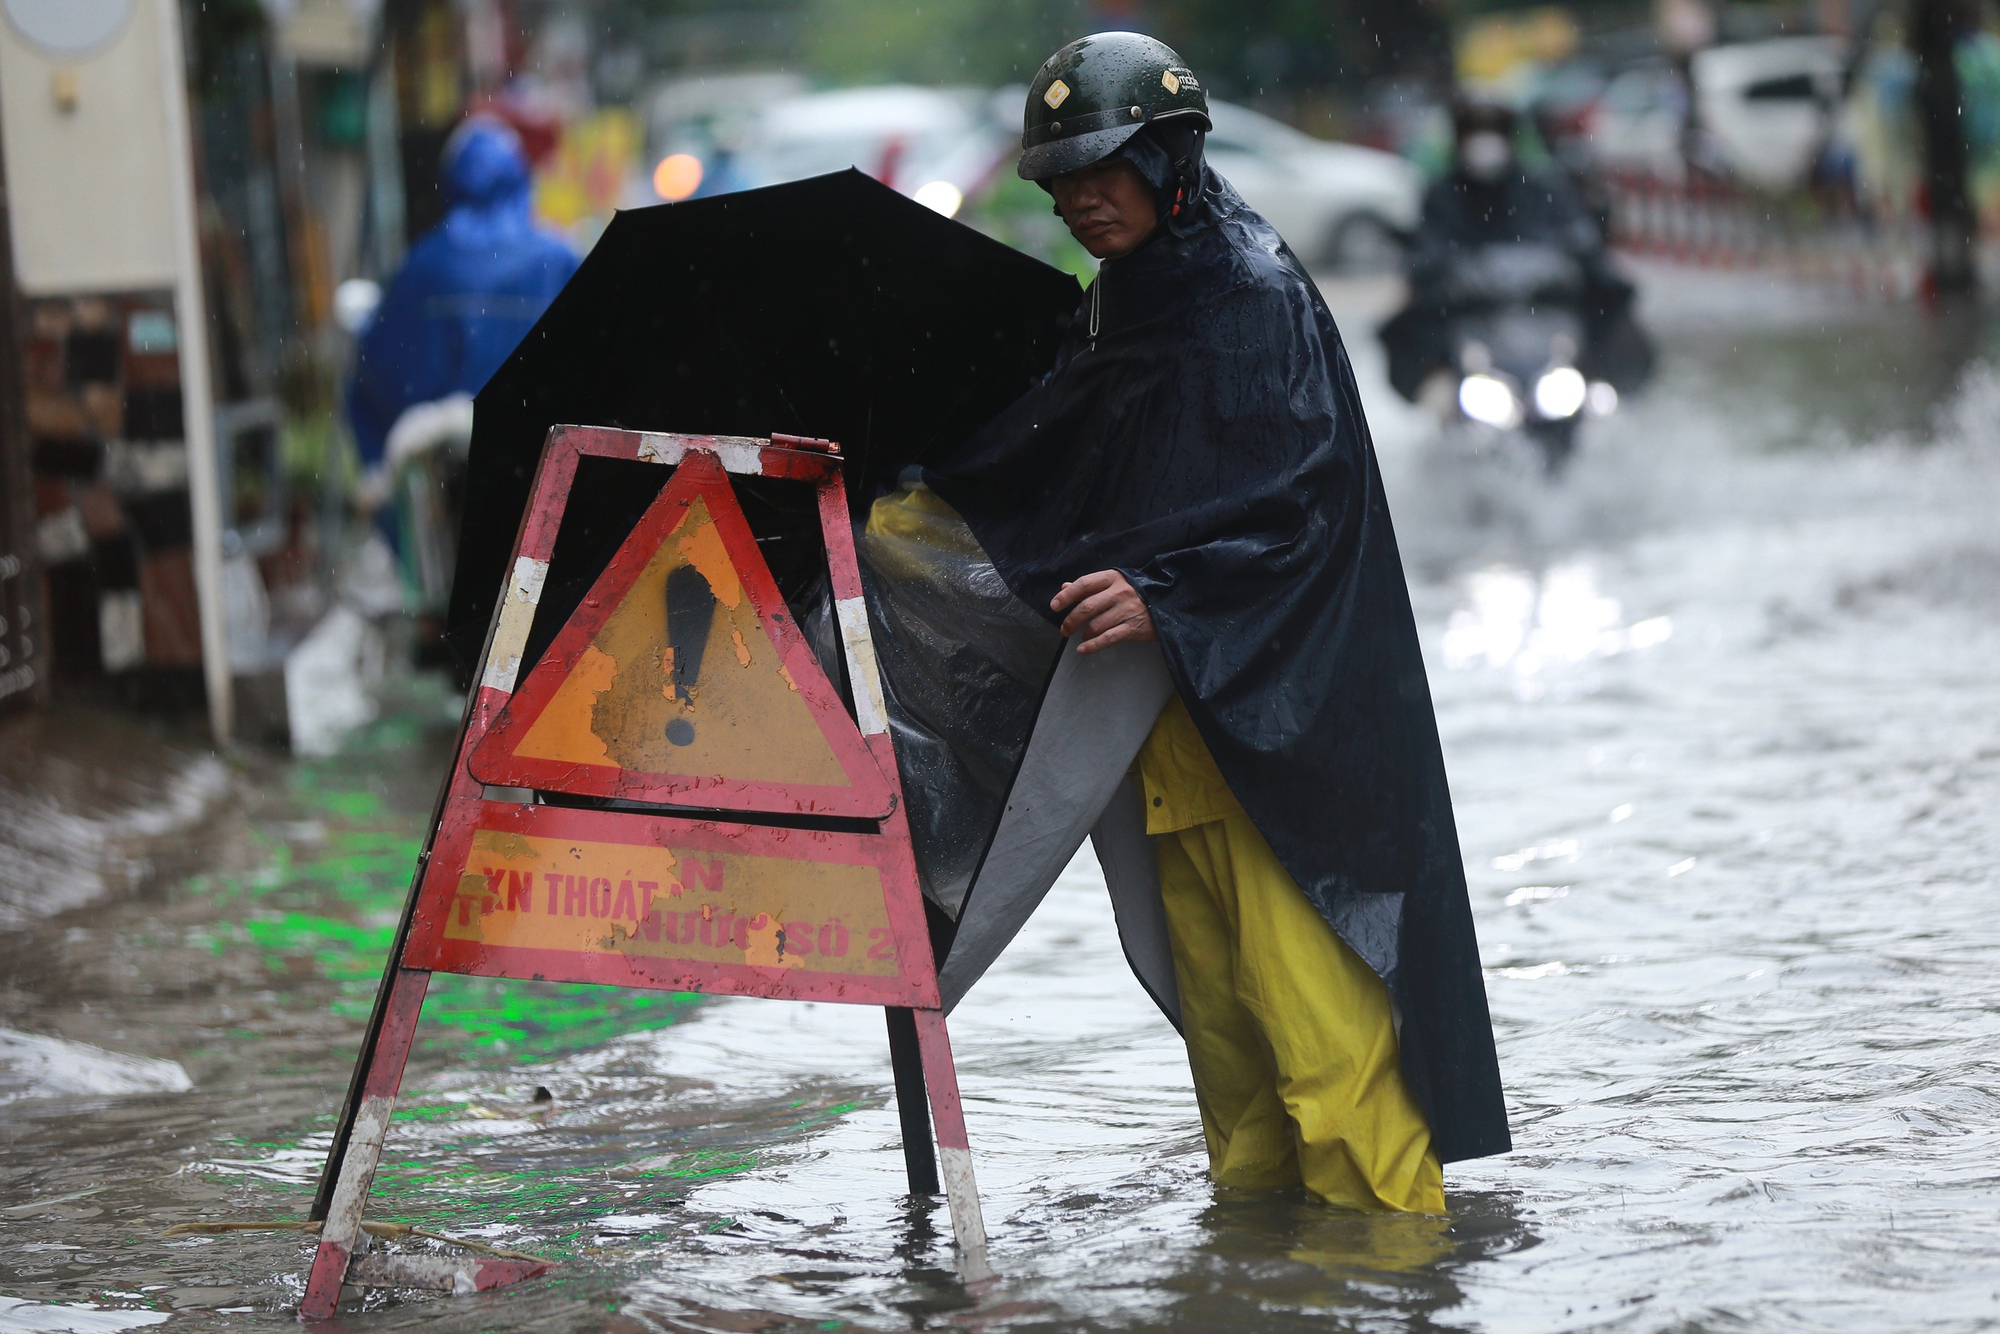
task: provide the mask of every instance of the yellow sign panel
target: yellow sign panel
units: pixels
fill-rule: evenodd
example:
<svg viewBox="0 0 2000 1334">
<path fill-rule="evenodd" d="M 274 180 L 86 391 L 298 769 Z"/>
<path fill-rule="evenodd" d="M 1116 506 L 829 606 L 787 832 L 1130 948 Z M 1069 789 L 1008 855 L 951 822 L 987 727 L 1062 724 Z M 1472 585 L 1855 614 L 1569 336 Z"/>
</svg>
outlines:
<svg viewBox="0 0 2000 1334">
<path fill-rule="evenodd" d="M 749 602 L 705 503 L 697 498 L 646 566 L 513 752 L 520 758 L 605 766 L 652 774 L 724 777 L 740 781 L 847 786 L 850 780 Z"/>
<path fill-rule="evenodd" d="M 792 968 L 857 976 L 895 976 L 898 965 L 879 872 L 872 866 L 541 837 L 483 828 L 474 834 L 442 932 L 445 940 L 489 946 Z"/>
</svg>

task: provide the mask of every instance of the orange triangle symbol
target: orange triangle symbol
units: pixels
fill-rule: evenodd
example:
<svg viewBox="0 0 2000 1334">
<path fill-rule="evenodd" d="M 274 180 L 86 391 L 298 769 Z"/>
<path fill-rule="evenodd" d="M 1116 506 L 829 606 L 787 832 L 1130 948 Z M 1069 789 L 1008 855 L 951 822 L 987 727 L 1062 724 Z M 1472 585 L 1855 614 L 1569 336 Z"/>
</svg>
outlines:
<svg viewBox="0 0 2000 1334">
<path fill-rule="evenodd" d="M 894 799 L 859 732 L 786 609 L 722 469 L 707 455 L 690 455 L 617 552 L 590 592 L 470 755 L 468 770 L 483 783 L 672 805 L 768 812 L 883 818 Z"/>
</svg>

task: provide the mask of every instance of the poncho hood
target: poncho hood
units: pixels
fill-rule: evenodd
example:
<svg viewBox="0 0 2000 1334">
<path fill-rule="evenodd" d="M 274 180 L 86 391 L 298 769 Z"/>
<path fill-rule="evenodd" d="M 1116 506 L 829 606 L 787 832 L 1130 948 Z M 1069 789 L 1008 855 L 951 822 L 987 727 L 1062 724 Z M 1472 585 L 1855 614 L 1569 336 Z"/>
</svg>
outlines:
<svg viewBox="0 0 2000 1334">
<path fill-rule="evenodd" d="M 1325 303 L 1281 238 L 1210 168 L 1179 218 L 1129 257 L 1103 264 L 1047 377 L 924 478 L 964 518 L 1016 596 L 1043 615 L 1062 582 L 1099 569 L 1121 569 L 1148 601 L 1167 669 L 1229 785 L 1302 889 L 1341 937 L 1387 981 L 1400 1012 L 1403 1065 L 1445 1161 L 1506 1151 L 1509 1141 L 1484 989 L 1431 699 L 1384 491 L 1349 363 Z"/>
</svg>

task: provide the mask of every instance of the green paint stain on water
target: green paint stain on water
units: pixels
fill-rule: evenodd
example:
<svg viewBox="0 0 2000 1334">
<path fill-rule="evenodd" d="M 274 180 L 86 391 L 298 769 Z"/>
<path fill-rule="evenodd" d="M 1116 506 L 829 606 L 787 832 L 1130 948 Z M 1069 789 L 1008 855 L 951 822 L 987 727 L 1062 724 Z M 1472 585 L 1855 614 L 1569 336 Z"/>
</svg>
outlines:
<svg viewBox="0 0 2000 1334">
<path fill-rule="evenodd" d="M 263 863 L 248 873 L 197 877 L 187 886 L 234 909 L 227 920 L 200 929 L 195 939 L 217 954 L 256 951 L 273 974 L 322 976 L 339 986 L 332 1008 L 345 1017 L 364 1020 L 371 1010 L 422 845 L 424 815 L 390 809 L 378 793 L 357 787 L 327 766 L 300 764 L 290 775 L 291 797 L 315 818 L 320 837 L 302 847 L 272 837 L 263 839 Z M 623 1034 L 669 1026 L 685 1016 L 702 999 L 696 995 L 566 983 L 526 982 L 435 974 L 428 989 L 419 1040 L 425 1048 L 473 1055 L 481 1050 L 512 1061 L 541 1059 L 605 1043 Z M 371 735 L 371 747 L 393 752 L 400 734 Z"/>
<path fill-rule="evenodd" d="M 755 1155 L 747 1152 L 716 1150 L 697 1150 L 681 1157 L 669 1164 L 648 1171 L 643 1175 L 676 1179 L 705 1179 L 734 1174 L 754 1168 L 757 1161 Z"/>
<path fill-rule="evenodd" d="M 535 1080 L 520 1067 L 597 1047 L 634 1032 L 664 1028 L 688 1016 L 703 998 L 695 994 L 433 974 L 419 1032 L 420 1049 L 454 1067 L 492 1070 L 516 1091 L 489 1108 L 461 1095 L 434 1093 L 401 1100 L 395 1115 L 409 1139 L 389 1147 L 375 1181 L 370 1213 L 453 1235 L 528 1228 L 533 1250 L 559 1259 L 605 1245 L 596 1224 L 605 1214 L 674 1209 L 672 1230 L 714 1231 L 734 1226 L 733 1220 L 686 1208 L 690 1193 L 707 1182 L 758 1169 L 760 1153 L 737 1147 L 694 1148 L 664 1126 L 642 1133 L 636 1142 L 554 1120 L 547 1129 L 576 1141 L 563 1151 L 577 1161 L 550 1172 L 539 1151 L 511 1152 L 512 1129 L 496 1136 L 484 1127 L 536 1113 L 519 1105 L 520 1087 Z M 293 766 L 283 797 L 298 819 L 288 826 L 276 822 L 254 833 L 252 868 L 191 878 L 185 888 L 213 902 L 212 920 L 183 939 L 219 954 L 256 956 L 273 976 L 313 988 L 313 1000 L 360 1024 L 370 1013 L 418 859 L 429 813 L 368 789 L 369 771 L 397 761 L 400 732 L 376 728 L 362 757 Z M 784 1119 L 800 1130 L 856 1111 L 856 1103 L 814 1107 L 802 1099 Z M 303 1201 L 314 1184 L 303 1177 L 265 1183 L 279 1195 Z M 239 1148 L 261 1157 L 299 1146 L 258 1141 Z M 326 1132 L 332 1117 L 320 1114 L 300 1125 L 302 1135 Z"/>
<path fill-rule="evenodd" d="M 670 993 L 580 984 L 532 983 L 451 975 L 434 975 L 423 1017 L 482 1046 L 536 1057 L 600 1045 L 625 1033 L 666 1027 L 678 1021 L 703 998 L 693 993 Z"/>
<path fill-rule="evenodd" d="M 379 814 L 383 805 L 378 794 L 366 791 L 329 792 L 323 790 L 313 789 L 310 794 L 315 804 L 328 813 L 351 819 L 368 819 Z"/>
</svg>

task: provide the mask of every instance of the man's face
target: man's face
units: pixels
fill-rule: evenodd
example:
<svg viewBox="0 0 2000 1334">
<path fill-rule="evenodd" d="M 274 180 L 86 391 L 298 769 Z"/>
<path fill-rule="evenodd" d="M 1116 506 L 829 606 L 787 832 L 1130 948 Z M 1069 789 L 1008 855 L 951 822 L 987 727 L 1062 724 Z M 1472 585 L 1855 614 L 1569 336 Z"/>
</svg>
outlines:
<svg viewBox="0 0 2000 1334">
<path fill-rule="evenodd" d="M 1150 186 L 1129 159 L 1118 154 L 1053 179 L 1049 184 L 1056 206 L 1073 235 L 1091 255 L 1101 260 L 1119 258 L 1136 249 L 1157 226 L 1158 215 Z"/>
</svg>

